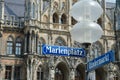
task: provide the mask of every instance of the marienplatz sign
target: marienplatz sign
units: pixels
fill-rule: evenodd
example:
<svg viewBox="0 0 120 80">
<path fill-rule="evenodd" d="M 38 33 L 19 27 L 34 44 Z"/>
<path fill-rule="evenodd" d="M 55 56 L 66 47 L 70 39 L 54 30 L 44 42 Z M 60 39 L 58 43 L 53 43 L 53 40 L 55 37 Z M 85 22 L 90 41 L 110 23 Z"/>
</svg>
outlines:
<svg viewBox="0 0 120 80">
<path fill-rule="evenodd" d="M 73 48 L 65 46 L 57 46 L 45 45 L 46 44 L 42 45 L 42 54 L 47 55 L 49 54 L 50 56 L 50 54 L 60 56 L 70 56 L 81 57 L 85 57 L 86 56 L 85 51 L 83 48 Z"/>
</svg>

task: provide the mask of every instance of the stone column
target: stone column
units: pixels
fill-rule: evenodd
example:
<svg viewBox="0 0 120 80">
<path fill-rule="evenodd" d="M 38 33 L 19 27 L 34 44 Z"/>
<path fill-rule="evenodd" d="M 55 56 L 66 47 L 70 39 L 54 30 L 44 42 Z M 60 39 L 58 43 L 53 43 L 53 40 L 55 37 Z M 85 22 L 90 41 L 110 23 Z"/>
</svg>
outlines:
<svg viewBox="0 0 120 80">
<path fill-rule="evenodd" d="M 0 65 L 0 80 L 2 80 L 3 75 L 2 74 L 3 68 L 1 64 Z"/>
<path fill-rule="evenodd" d="M 12 71 L 11 76 L 11 80 L 14 80 L 14 72 L 15 66 L 12 66 Z"/>
<path fill-rule="evenodd" d="M 27 53 L 27 34 L 25 34 L 24 45 L 24 53 Z"/>
<path fill-rule="evenodd" d="M 29 53 L 31 53 L 31 44 L 32 46 L 31 41 L 31 33 L 29 36 Z"/>
<path fill-rule="evenodd" d="M 1 0 L 0 3 L 0 17 L 3 21 L 4 17 L 4 0 Z M 1 22 L 3 22 L 2 20 Z"/>
<path fill-rule="evenodd" d="M 54 67 L 51 67 L 50 70 L 50 80 L 54 80 L 55 78 L 55 72 Z"/>
<path fill-rule="evenodd" d="M 37 40 L 36 36 L 37 37 L 35 33 L 34 40 L 34 51 L 36 54 L 36 50 L 37 46 L 36 48 L 37 43 L 36 45 Z"/>
<path fill-rule="evenodd" d="M 38 53 L 38 47 L 39 41 L 38 43 L 39 39 L 38 41 L 38 35 L 36 35 L 36 53 Z"/>
<path fill-rule="evenodd" d="M 70 80 L 75 80 L 75 70 L 76 69 L 72 68 L 70 74 Z"/>
</svg>

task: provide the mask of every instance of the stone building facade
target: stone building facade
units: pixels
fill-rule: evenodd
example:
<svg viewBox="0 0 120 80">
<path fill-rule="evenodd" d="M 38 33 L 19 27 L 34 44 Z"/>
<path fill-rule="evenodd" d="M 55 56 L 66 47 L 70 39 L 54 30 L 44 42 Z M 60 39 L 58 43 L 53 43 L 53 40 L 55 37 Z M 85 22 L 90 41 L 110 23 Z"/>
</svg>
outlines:
<svg viewBox="0 0 120 80">
<path fill-rule="evenodd" d="M 72 57 L 68 56 L 64 57 L 63 56 L 45 55 L 42 54 L 42 44 L 73 47 L 80 48 L 84 47 L 78 42 L 74 41 L 71 39 L 70 30 L 76 22 L 69 14 L 69 12 L 72 6 L 78 0 L 0 0 L 0 80 L 85 80 L 85 59 L 80 57 Z M 115 35 L 113 27 L 113 25 L 110 20 L 105 13 L 105 10 L 104 1 L 100 3 L 103 8 L 104 12 L 104 13 L 96 22 L 103 28 L 104 32 L 104 33 L 101 38 L 101 39 L 91 45 L 91 50 L 88 57 L 91 59 L 95 58 L 103 54 L 112 49 L 114 50 L 115 48 Z M 95 70 L 95 76 L 96 80 L 109 80 L 110 73 L 109 64 Z M 116 58 L 119 59 L 119 54 L 116 53 Z M 118 79 L 118 77 L 115 78 Z"/>
</svg>

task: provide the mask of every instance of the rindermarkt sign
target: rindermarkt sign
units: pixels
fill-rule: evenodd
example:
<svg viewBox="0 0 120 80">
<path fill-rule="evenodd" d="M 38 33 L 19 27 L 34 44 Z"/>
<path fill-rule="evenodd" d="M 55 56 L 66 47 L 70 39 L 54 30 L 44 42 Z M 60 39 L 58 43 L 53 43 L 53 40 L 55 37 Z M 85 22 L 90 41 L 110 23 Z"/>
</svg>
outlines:
<svg viewBox="0 0 120 80">
<path fill-rule="evenodd" d="M 108 63 L 115 61 L 115 55 L 114 50 L 113 52 L 112 50 L 100 56 L 99 57 L 92 60 L 87 63 L 87 71 L 90 71 L 95 70 L 95 69 L 100 67 Z"/>
</svg>

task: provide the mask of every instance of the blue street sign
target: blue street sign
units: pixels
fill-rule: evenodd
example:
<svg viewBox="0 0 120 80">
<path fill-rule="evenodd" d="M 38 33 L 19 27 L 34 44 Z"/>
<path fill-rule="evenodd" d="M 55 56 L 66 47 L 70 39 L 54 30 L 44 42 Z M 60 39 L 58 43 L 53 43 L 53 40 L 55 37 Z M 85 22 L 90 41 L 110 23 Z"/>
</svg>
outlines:
<svg viewBox="0 0 120 80">
<path fill-rule="evenodd" d="M 87 63 L 87 71 L 90 71 L 95 70 L 95 69 L 100 67 L 111 62 L 115 61 L 115 55 L 114 50 L 113 52 L 112 50 L 104 54 L 99 57 L 92 60 Z"/>
<path fill-rule="evenodd" d="M 42 45 L 42 53 L 45 55 L 49 54 L 61 56 L 70 56 L 81 57 L 85 57 L 86 55 L 85 54 L 85 50 L 82 48 L 72 48 L 65 46 L 56 46 L 46 45 Z"/>
</svg>

